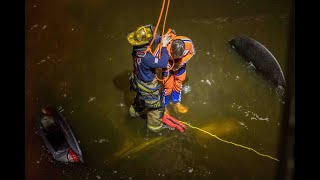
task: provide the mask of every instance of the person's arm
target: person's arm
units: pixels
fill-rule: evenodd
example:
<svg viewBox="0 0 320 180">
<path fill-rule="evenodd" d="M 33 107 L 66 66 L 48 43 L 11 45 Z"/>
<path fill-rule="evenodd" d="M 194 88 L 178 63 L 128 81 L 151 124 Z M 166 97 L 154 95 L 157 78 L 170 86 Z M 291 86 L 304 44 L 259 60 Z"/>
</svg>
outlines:
<svg viewBox="0 0 320 180">
<path fill-rule="evenodd" d="M 144 58 L 147 60 L 143 61 L 145 65 L 151 68 L 166 68 L 169 58 L 169 55 L 166 47 L 162 47 L 161 52 L 161 57 L 159 60 L 157 57 L 151 56 L 153 55 L 149 53 L 148 52 Z"/>
<path fill-rule="evenodd" d="M 169 35 L 164 35 L 163 39 L 162 37 L 162 41 L 161 56 L 159 60 L 158 58 L 153 56 L 149 53 L 147 53 L 145 57 L 146 59 L 146 61 L 144 61 L 145 65 L 151 68 L 166 68 L 166 67 L 168 63 L 169 57 L 170 59 L 169 54 L 167 48 L 167 46 L 172 39 Z"/>
</svg>

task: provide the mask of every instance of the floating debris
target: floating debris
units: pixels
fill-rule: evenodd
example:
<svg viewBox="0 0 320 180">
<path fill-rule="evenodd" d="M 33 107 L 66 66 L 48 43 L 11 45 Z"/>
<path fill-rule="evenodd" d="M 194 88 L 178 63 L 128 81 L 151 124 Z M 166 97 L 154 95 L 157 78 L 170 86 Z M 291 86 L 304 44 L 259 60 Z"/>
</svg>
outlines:
<svg viewBox="0 0 320 180">
<path fill-rule="evenodd" d="M 190 170 L 189 168 L 189 173 L 192 173 L 193 172 L 193 168 L 191 168 Z"/>
<path fill-rule="evenodd" d="M 246 111 L 244 107 L 243 109 L 242 106 L 238 105 L 235 103 L 234 103 L 230 106 L 233 108 L 237 108 L 239 112 L 243 112 L 243 110 L 245 115 L 247 118 L 250 114 L 251 116 L 251 118 L 249 119 L 254 120 L 258 120 L 269 121 L 269 118 L 268 117 L 264 118 L 259 116 L 259 115 L 255 113 L 250 111 Z M 248 105 L 247 107 L 249 107 Z"/>
<path fill-rule="evenodd" d="M 249 61 L 247 68 L 249 68 L 253 67 L 255 69 L 257 68 L 252 64 L 254 63 L 250 62 Z"/>
<path fill-rule="evenodd" d="M 44 59 L 42 60 L 36 64 L 41 64 L 47 61 Z"/>
<path fill-rule="evenodd" d="M 125 104 L 124 103 L 120 103 L 120 104 L 116 106 L 125 107 Z"/>
<path fill-rule="evenodd" d="M 191 91 L 191 87 L 188 85 L 184 86 L 182 88 L 183 93 L 186 94 Z"/>
<path fill-rule="evenodd" d="M 247 129 L 249 128 L 245 125 L 245 123 L 238 121 L 239 124 L 243 126 Z"/>
<path fill-rule="evenodd" d="M 106 141 L 109 142 L 108 140 L 104 139 L 100 139 L 98 143 L 101 143 Z"/>
<path fill-rule="evenodd" d="M 211 82 L 209 80 L 205 80 L 207 81 L 205 82 L 211 86 Z"/>
<path fill-rule="evenodd" d="M 95 98 L 97 97 L 90 97 L 89 102 L 88 100 L 89 103 L 97 99 Z"/>
<path fill-rule="evenodd" d="M 45 24 L 42 28 L 42 29 L 46 29 L 47 26 Z"/>
<path fill-rule="evenodd" d="M 101 179 L 101 178 L 98 174 L 96 177 L 97 179 Z"/>
</svg>

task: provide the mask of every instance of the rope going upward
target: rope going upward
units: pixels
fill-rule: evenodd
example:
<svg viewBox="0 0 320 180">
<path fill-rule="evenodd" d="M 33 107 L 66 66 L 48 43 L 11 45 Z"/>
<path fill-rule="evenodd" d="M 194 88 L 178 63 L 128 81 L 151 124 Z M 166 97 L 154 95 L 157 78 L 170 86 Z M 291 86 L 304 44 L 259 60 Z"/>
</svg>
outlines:
<svg viewBox="0 0 320 180">
<path fill-rule="evenodd" d="M 153 37 L 151 43 L 150 41 L 150 45 L 147 48 L 145 52 L 151 52 L 153 54 L 151 50 L 151 46 L 153 45 L 156 35 L 157 30 L 159 26 L 160 22 L 161 21 L 164 8 L 164 6 L 166 2 L 166 0 L 163 0 L 162 6 L 159 17 L 157 23 L 157 24 L 153 33 Z M 163 23 L 162 34 L 161 38 L 162 37 L 164 36 L 164 32 L 167 16 L 170 4 L 170 0 L 168 0 L 166 11 Z M 157 80 L 162 82 L 166 80 L 169 76 L 169 71 L 173 68 L 174 64 L 174 60 L 173 62 L 173 64 L 169 69 L 168 66 L 166 70 L 168 73 L 168 75 L 162 79 L 158 78 L 157 74 L 156 73 L 156 78 Z M 161 41 L 157 47 L 158 48 L 160 49 L 162 45 L 162 43 Z M 160 60 L 161 54 L 161 49 L 158 56 Z M 165 34 L 169 34 L 171 31 L 171 29 L 169 29 L 169 31 Z"/>
</svg>

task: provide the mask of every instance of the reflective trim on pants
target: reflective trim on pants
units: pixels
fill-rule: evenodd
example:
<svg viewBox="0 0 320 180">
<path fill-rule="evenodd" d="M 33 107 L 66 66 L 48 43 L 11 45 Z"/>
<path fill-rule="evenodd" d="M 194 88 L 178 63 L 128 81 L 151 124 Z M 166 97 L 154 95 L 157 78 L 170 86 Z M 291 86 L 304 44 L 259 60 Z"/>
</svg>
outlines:
<svg viewBox="0 0 320 180">
<path fill-rule="evenodd" d="M 159 109 L 150 110 L 147 114 L 147 126 L 150 130 L 154 132 L 158 132 L 161 131 L 163 123 L 162 122 L 163 113 L 163 108 L 159 108 Z"/>
</svg>

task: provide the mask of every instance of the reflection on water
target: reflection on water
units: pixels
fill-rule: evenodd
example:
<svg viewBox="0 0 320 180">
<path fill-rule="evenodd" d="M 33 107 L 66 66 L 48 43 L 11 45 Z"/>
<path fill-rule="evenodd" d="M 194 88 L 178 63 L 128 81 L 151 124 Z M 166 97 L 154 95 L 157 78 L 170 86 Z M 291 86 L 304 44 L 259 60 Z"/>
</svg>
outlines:
<svg viewBox="0 0 320 180">
<path fill-rule="evenodd" d="M 129 74 L 132 70 L 131 47 L 126 40 L 126 35 L 133 29 L 142 24 L 156 23 L 161 7 L 161 1 L 152 4 L 148 1 L 125 1 L 121 2 L 100 0 L 62 1 L 49 1 L 27 0 L 25 8 L 26 16 L 25 30 L 26 38 L 25 70 L 26 74 L 25 99 L 26 108 L 25 119 L 25 155 L 26 179 L 160 179 L 273 179 L 278 162 L 260 156 L 250 151 L 221 142 L 199 131 L 188 128 L 185 133 L 166 130 L 155 134 L 147 131 L 145 119 L 129 119 L 128 108 L 133 100 L 135 94 L 129 91 Z M 275 91 L 261 78 L 228 46 L 228 41 L 238 35 L 247 35 L 257 40 L 267 47 L 277 59 L 285 75 L 287 70 L 287 53 L 289 13 L 291 2 L 278 0 L 258 1 L 249 0 L 239 1 L 212 1 L 202 0 L 195 2 L 187 0 L 182 3 L 178 1 L 171 1 L 166 28 L 172 27 L 178 34 L 190 37 L 195 44 L 196 54 L 190 61 L 187 68 L 187 80 L 183 86 L 182 101 L 190 110 L 185 114 L 177 114 L 170 105 L 170 114 L 175 117 L 227 140 L 248 146 L 272 156 L 276 157 L 280 123 L 282 116 L 283 103 Z M 81 164 L 66 164 L 53 161 L 34 127 L 41 107 L 50 103 L 61 110 L 79 139 L 85 163 Z"/>
</svg>

